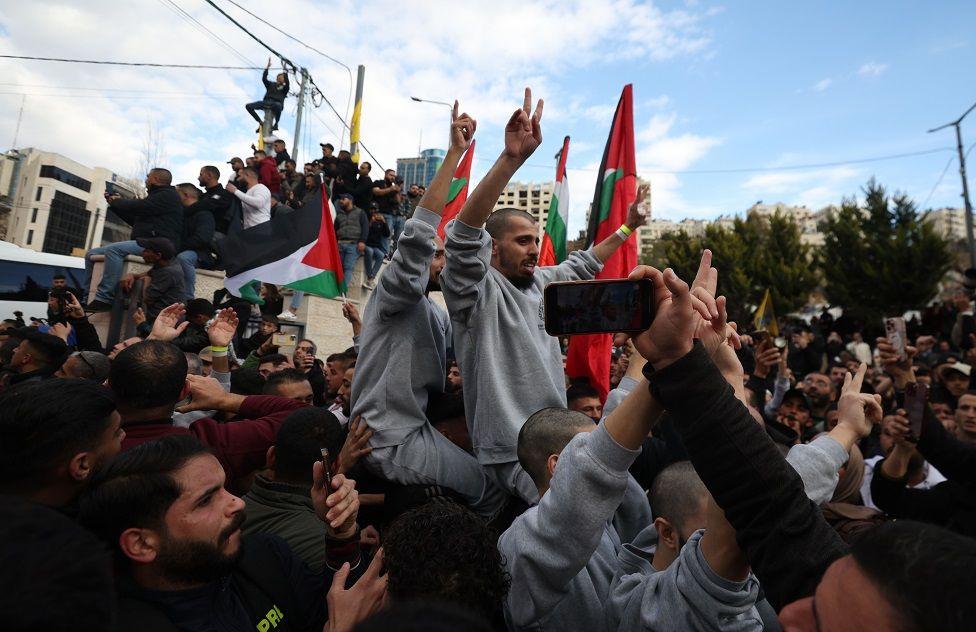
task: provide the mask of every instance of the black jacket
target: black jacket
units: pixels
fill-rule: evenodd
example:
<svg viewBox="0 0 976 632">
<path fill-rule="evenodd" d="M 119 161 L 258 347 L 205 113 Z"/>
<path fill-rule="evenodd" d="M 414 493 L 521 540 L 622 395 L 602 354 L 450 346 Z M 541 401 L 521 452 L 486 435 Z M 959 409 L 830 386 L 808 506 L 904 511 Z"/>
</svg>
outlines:
<svg viewBox="0 0 976 632">
<path fill-rule="evenodd" d="M 213 214 L 215 221 L 215 229 L 219 232 L 226 234 L 231 219 L 230 214 L 230 208 L 233 201 L 233 196 L 226 191 L 222 185 L 218 183 L 215 186 L 208 188 L 204 194 L 198 202 L 206 208 Z"/>
<path fill-rule="evenodd" d="M 284 83 L 280 85 L 275 81 L 269 80 L 268 75 L 268 69 L 266 68 L 263 73 L 262 77 L 262 81 L 266 89 L 263 101 L 268 102 L 275 102 L 283 105 L 289 90 L 289 80 L 286 73 Z"/>
<path fill-rule="evenodd" d="M 190 323 L 184 331 L 176 338 L 171 342 L 176 346 L 185 352 L 194 353 L 198 353 L 204 348 L 210 345 L 209 335 L 204 327 Z"/>
<path fill-rule="evenodd" d="M 820 510 L 806 496 L 801 479 L 733 392 L 698 341 L 690 353 L 662 370 L 647 376 L 655 398 L 671 415 L 695 469 L 736 532 L 738 543 L 749 560 L 771 603 L 778 612 L 786 604 L 813 594 L 829 564 L 848 553 L 848 548 L 824 519 Z"/>
<path fill-rule="evenodd" d="M 199 201 L 184 209 L 184 221 L 181 251 L 193 250 L 198 254 L 198 262 L 197 267 L 202 268 L 208 267 L 212 260 L 211 247 L 215 231 L 215 218 L 205 203 Z"/>
<path fill-rule="evenodd" d="M 109 209 L 132 227 L 131 239 L 135 240 L 144 237 L 165 237 L 171 241 L 178 253 L 181 249 L 181 243 L 183 223 L 183 207 L 176 189 L 172 186 L 154 186 L 150 187 L 147 197 L 142 199 L 117 199 L 110 204 Z"/>
</svg>

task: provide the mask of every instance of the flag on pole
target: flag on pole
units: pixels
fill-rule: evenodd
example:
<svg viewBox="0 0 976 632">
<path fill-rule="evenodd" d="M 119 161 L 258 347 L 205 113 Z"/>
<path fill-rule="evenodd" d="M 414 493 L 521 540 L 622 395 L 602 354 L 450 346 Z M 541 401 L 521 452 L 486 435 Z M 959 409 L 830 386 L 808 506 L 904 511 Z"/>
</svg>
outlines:
<svg viewBox="0 0 976 632">
<path fill-rule="evenodd" d="M 553 191 L 539 257 L 539 266 L 550 266 L 559 264 L 566 259 L 569 198 L 569 192 L 566 168 L 570 137 L 566 135 L 562 148 L 557 156 L 558 160 L 555 185 Z"/>
<path fill-rule="evenodd" d="M 624 86 L 614 117 L 613 123 L 603 157 L 591 207 L 587 237 L 587 247 L 593 246 L 613 234 L 626 219 L 628 208 L 636 198 L 636 164 L 634 140 L 632 84 Z M 570 377 L 587 377 L 592 385 L 601 392 L 601 400 L 608 394 L 612 337 L 608 334 L 571 336 L 567 358 L 567 372 Z M 636 239 L 628 239 L 609 259 L 596 278 L 603 279 L 625 278 L 637 264 Z"/>
<path fill-rule="evenodd" d="M 352 162 L 358 165 L 360 157 L 359 151 L 360 131 L 360 124 L 362 109 L 362 100 L 361 95 L 357 95 L 357 99 L 355 104 L 351 121 L 350 132 L 350 138 L 351 158 Z"/>
<path fill-rule="evenodd" d="M 458 215 L 466 200 L 469 188 L 471 167 L 475 150 L 476 141 L 472 140 L 470 145 L 458 165 L 452 179 L 446 203 L 442 213 L 442 218 L 438 227 L 438 234 L 441 238 L 445 238 L 445 228 L 447 223 Z"/>
<path fill-rule="evenodd" d="M 259 302 L 254 281 L 284 286 L 325 297 L 335 297 L 346 291 L 346 287 L 333 223 L 334 211 L 327 187 L 323 184 L 319 194 L 300 209 L 290 213 L 277 215 L 271 220 L 243 230 L 232 232 L 220 243 L 219 250 L 226 269 L 225 286 L 230 293 L 253 302 Z"/>
<path fill-rule="evenodd" d="M 753 324 L 756 331 L 765 331 L 774 337 L 778 337 L 780 333 L 775 313 L 770 291 L 767 287 L 765 291 L 764 296 L 754 315 Z"/>
</svg>

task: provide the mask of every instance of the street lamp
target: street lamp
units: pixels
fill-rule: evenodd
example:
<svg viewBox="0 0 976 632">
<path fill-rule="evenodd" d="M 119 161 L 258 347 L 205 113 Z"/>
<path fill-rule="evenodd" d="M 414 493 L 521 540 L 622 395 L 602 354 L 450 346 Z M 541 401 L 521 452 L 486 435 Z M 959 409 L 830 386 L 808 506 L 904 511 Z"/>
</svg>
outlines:
<svg viewBox="0 0 976 632">
<path fill-rule="evenodd" d="M 965 158 L 961 133 L 961 123 L 966 116 L 976 108 L 975 103 L 957 119 L 944 125 L 928 130 L 928 134 L 951 126 L 955 128 L 959 161 L 959 169 L 962 180 L 962 195 L 964 202 L 967 238 L 970 254 L 970 268 L 976 268 L 976 241 L 974 241 L 974 228 L 973 211 L 969 196 L 966 173 Z"/>
<path fill-rule="evenodd" d="M 434 100 L 424 99 L 414 96 L 410 96 L 411 100 L 420 103 L 428 103 L 446 106 L 447 107 L 453 110 L 453 105 L 445 102 Z"/>
</svg>

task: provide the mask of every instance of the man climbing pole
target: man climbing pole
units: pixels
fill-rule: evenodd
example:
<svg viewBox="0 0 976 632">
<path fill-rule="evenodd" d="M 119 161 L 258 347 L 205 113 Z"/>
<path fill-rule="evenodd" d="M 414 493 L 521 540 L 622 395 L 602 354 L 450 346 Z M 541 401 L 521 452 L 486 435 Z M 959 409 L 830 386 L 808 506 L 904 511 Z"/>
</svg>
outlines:
<svg viewBox="0 0 976 632">
<path fill-rule="evenodd" d="M 289 89 L 288 73 L 282 72 L 277 75 L 274 82 L 269 81 L 268 74 L 272 60 L 269 56 L 267 65 L 263 73 L 262 78 L 266 91 L 262 100 L 246 104 L 245 108 L 259 124 L 256 132 L 261 133 L 262 119 L 256 114 L 256 110 L 271 111 L 273 115 L 272 127 L 270 131 L 278 130 L 278 123 Z"/>
</svg>

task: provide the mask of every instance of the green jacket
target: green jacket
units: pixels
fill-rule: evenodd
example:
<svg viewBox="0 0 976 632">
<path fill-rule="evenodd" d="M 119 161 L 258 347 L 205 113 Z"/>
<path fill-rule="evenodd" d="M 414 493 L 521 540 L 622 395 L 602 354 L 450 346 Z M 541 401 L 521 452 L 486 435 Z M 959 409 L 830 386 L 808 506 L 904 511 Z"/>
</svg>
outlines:
<svg viewBox="0 0 976 632">
<path fill-rule="evenodd" d="M 259 475 L 248 494 L 244 496 L 246 520 L 243 527 L 244 536 L 256 533 L 274 534 L 285 540 L 296 555 L 309 565 L 313 571 L 320 572 L 325 564 L 325 540 L 327 525 L 316 515 L 310 496 L 310 487 L 273 481 Z"/>
</svg>

